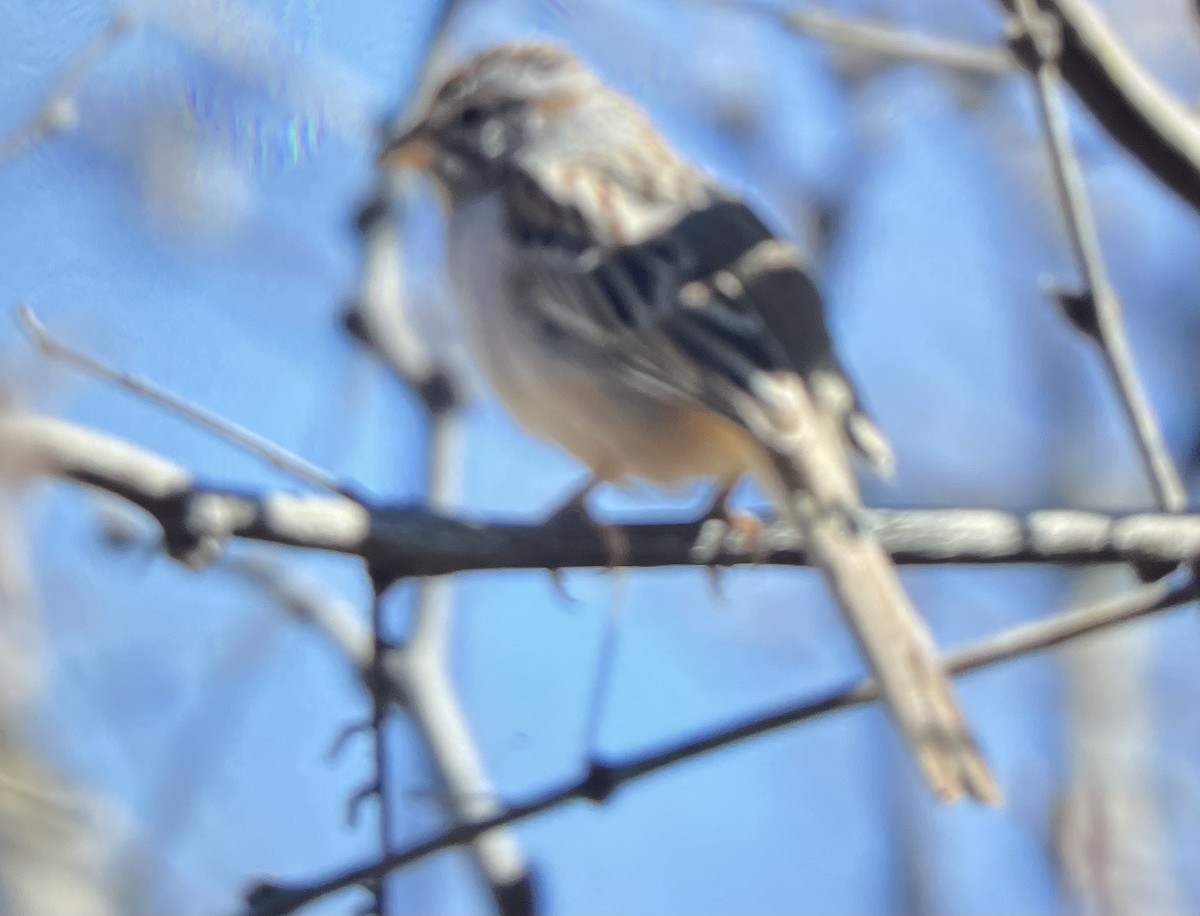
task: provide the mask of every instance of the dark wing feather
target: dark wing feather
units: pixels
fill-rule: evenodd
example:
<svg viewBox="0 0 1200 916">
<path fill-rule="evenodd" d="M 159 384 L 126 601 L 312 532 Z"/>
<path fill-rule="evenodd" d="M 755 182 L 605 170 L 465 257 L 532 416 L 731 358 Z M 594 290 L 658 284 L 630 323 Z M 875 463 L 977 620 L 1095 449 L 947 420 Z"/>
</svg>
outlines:
<svg viewBox="0 0 1200 916">
<path fill-rule="evenodd" d="M 588 221 L 558 202 L 549 201 L 532 182 L 519 188 L 520 200 L 510 199 L 508 211 L 513 236 L 522 240 L 522 279 L 536 287 L 525 292 L 547 330 L 557 329 L 560 346 L 591 349 L 579 358 L 600 358 L 619 362 L 642 382 L 674 397 L 697 400 L 741 422 L 747 397 L 758 399 L 763 373 L 794 372 L 807 382 L 821 370 L 841 386 L 845 396 L 838 408 L 850 439 L 862 448 L 853 428 L 858 417 L 866 432 L 877 435 L 860 411 L 853 389 L 837 362 L 825 322 L 820 295 L 793 246 L 780 241 L 745 203 L 723 197 L 683 216 L 659 234 L 631 245 L 602 245 L 587 237 Z"/>
<path fill-rule="evenodd" d="M 826 326 L 820 295 L 794 249 L 779 242 L 776 237 L 748 206 L 739 201 L 723 199 L 687 215 L 667 233 L 670 244 L 684 254 L 677 289 L 693 284 L 694 303 L 681 302 L 670 323 L 689 340 L 716 337 L 726 346 L 731 346 L 754 367 L 762 371 L 790 370 L 803 375 L 834 364 L 833 350 Z M 754 257 L 769 251 L 777 256 Z"/>
</svg>

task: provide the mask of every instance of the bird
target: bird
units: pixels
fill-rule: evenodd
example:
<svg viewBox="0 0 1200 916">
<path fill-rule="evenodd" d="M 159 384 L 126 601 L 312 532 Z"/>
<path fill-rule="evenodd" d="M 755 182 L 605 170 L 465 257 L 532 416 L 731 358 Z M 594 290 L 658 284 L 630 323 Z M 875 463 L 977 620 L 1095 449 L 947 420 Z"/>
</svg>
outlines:
<svg viewBox="0 0 1200 916">
<path fill-rule="evenodd" d="M 964 797 L 999 805 L 1002 793 L 966 722 L 927 628 L 906 594 L 891 559 L 865 522 L 851 455 L 857 455 L 886 477 L 895 463 L 887 438 L 869 416 L 833 346 L 813 270 L 796 245 L 781 237 L 741 198 L 685 158 L 664 138 L 644 111 L 561 46 L 539 40 L 511 42 L 477 52 L 450 72 L 410 120 L 383 142 L 378 163 L 387 170 L 414 169 L 430 175 L 446 210 L 446 264 L 470 349 L 499 398 L 521 426 L 573 454 L 591 472 L 587 482 L 564 506 L 580 510 L 598 484 L 642 481 L 669 488 L 702 478 L 718 485 L 711 515 L 729 517 L 728 495 L 740 478 L 751 475 L 820 569 L 875 677 L 892 718 L 936 798 L 947 803 Z"/>
</svg>

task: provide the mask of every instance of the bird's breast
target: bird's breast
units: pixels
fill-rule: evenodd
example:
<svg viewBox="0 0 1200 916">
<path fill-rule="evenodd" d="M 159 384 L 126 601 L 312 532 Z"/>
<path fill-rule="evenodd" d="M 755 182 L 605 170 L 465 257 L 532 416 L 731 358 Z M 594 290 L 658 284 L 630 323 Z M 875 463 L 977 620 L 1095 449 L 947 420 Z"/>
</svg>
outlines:
<svg viewBox="0 0 1200 916">
<path fill-rule="evenodd" d="M 468 203 L 452 215 L 448 235 L 448 265 L 455 296 L 460 305 L 470 348 L 497 394 L 514 418 L 532 434 L 562 446 L 603 479 L 640 478 L 664 485 L 707 476 L 731 477 L 747 469 L 751 446 L 743 431 L 699 406 L 654 397 L 629 384 L 601 359 L 580 358 L 578 350 L 555 336 L 570 332 L 538 320 L 536 304 L 527 300 L 529 285 L 522 280 L 519 263 L 508 240 L 503 202 L 496 195 Z"/>
</svg>

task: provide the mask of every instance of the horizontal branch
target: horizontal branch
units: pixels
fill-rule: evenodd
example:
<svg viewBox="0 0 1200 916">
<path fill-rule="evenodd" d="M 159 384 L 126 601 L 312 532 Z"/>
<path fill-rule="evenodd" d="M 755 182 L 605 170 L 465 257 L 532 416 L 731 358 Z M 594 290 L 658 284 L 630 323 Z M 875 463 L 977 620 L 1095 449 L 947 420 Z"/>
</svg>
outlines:
<svg viewBox="0 0 1200 916">
<path fill-rule="evenodd" d="M 609 555 L 605 540 L 586 522 L 562 518 L 551 525 L 469 521 L 416 507 L 372 508 L 338 495 L 252 494 L 198 484 L 188 471 L 162 457 L 112 436 L 46 416 L 0 415 L 0 472 L 48 475 L 84 483 L 120 496 L 149 513 L 161 525 L 168 550 L 180 560 L 198 562 L 229 537 L 361 556 L 381 580 L 497 569 L 555 569 L 605 566 Z M 898 564 L 1088 564 L 1126 562 L 1178 563 L 1200 559 L 1200 513 L 1115 515 L 1075 510 L 1039 510 L 1023 514 L 989 509 L 868 510 L 863 517 Z M 629 547 L 626 566 L 709 565 L 695 550 L 702 528 L 696 523 L 659 524 L 622 525 Z M 796 536 L 782 525 L 768 525 L 763 532 L 758 562 L 799 566 L 807 561 Z M 745 564 L 756 559 L 744 545 L 729 537 L 711 561 L 719 565 Z"/>
<path fill-rule="evenodd" d="M 249 895 L 247 916 L 285 916 L 315 900 L 351 886 L 371 882 L 392 871 L 403 868 L 443 850 L 466 843 L 487 830 L 521 821 L 577 800 L 604 802 L 623 785 L 713 751 L 778 729 L 879 699 L 875 681 L 868 679 L 851 686 L 700 735 L 660 749 L 615 761 L 594 760 L 580 777 L 550 789 L 524 803 L 510 806 L 490 818 L 456 826 L 379 860 L 338 873 L 316 882 L 288 887 L 260 885 Z M 1100 630 L 1183 605 L 1197 598 L 1196 582 L 1192 580 L 1175 588 L 1158 581 L 1088 607 L 1010 629 L 944 655 L 943 664 L 948 671 L 959 674 L 1046 649 Z"/>
</svg>

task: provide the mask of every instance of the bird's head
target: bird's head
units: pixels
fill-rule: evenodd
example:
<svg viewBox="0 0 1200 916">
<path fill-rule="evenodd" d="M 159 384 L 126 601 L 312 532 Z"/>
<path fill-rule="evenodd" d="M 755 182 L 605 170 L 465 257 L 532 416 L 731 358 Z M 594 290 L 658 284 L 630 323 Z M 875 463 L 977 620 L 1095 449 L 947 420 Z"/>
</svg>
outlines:
<svg viewBox="0 0 1200 916">
<path fill-rule="evenodd" d="M 379 161 L 386 167 L 415 168 L 430 172 L 453 199 L 463 199 L 501 185 L 511 165 L 529 146 L 543 140 L 566 114 L 600 87 L 595 77 L 569 54 L 550 44 L 509 44 L 476 55 L 451 74 L 436 91 L 416 123 L 386 144 Z"/>
</svg>

